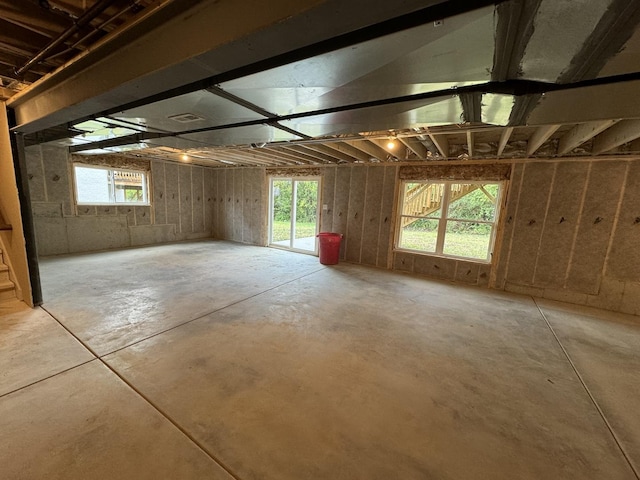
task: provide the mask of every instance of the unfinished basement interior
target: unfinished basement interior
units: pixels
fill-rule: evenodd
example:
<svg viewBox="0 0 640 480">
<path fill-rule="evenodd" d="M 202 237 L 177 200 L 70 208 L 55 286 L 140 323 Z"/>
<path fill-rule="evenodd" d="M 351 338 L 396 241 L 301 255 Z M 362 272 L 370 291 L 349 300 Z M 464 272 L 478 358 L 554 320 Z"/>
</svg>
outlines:
<svg viewBox="0 0 640 480">
<path fill-rule="evenodd" d="M 0 477 L 8 479 L 405 479 L 640 480 L 640 155 L 640 2 L 623 0 L 407 0 L 391 2 L 348 0 L 261 1 L 195 0 L 0 0 L 0 411 Z"/>
</svg>

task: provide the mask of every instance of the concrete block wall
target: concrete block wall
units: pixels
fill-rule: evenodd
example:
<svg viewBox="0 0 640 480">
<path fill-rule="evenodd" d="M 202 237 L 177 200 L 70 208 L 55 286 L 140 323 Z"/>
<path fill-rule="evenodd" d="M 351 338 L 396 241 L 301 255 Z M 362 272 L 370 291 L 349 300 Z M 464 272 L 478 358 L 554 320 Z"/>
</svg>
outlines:
<svg viewBox="0 0 640 480">
<path fill-rule="evenodd" d="M 212 194 L 213 170 L 209 168 L 150 160 L 150 178 L 151 206 L 82 205 L 76 207 L 74 199 L 71 158 L 66 148 L 46 146 L 27 147 L 26 160 L 39 256 L 92 251 L 211 237 L 213 220 L 213 198 Z"/>
<path fill-rule="evenodd" d="M 618 161 L 535 162 L 515 165 L 505 214 L 506 221 L 495 286 L 513 292 L 640 315 L 640 189 L 640 160 Z"/>
</svg>

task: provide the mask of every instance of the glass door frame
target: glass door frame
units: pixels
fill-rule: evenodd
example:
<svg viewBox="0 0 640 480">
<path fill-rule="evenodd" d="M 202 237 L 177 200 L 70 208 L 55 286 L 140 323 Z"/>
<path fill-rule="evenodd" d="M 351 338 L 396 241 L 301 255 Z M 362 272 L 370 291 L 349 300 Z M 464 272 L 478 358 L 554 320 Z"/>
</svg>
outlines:
<svg viewBox="0 0 640 480">
<path fill-rule="evenodd" d="M 319 252 L 317 235 L 320 230 L 321 200 L 322 176 L 269 176 L 269 188 L 268 192 L 269 196 L 268 225 L 268 246 L 282 249 L 290 251 L 318 256 Z M 300 181 L 313 181 L 317 182 L 316 226 L 314 237 L 314 246 L 314 251 L 294 248 L 296 220 L 297 184 Z M 292 182 L 292 197 L 289 246 L 280 245 L 273 242 L 273 226 L 274 206 L 273 187 L 274 181 L 281 181 L 288 180 Z"/>
</svg>

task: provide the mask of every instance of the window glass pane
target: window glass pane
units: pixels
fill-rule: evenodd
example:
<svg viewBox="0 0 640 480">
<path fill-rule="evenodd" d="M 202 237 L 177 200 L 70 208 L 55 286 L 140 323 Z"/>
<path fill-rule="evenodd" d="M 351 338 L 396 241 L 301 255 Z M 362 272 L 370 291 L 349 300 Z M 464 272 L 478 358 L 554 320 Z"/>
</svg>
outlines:
<svg viewBox="0 0 640 480">
<path fill-rule="evenodd" d="M 443 250 L 443 254 L 484 260 L 488 259 L 489 246 L 491 242 L 491 232 L 492 226 L 489 224 L 480 224 L 472 222 L 458 221 L 447 221 Z"/>
<path fill-rule="evenodd" d="M 273 207 L 272 230 L 272 241 L 273 243 L 285 241 L 288 246 L 291 236 L 291 212 L 293 184 L 291 180 L 273 180 L 272 187 L 273 185 Z"/>
<path fill-rule="evenodd" d="M 419 219 L 403 217 L 401 220 L 402 224 L 402 229 L 400 235 L 399 247 L 406 249 L 419 250 L 427 252 L 435 252 L 436 246 L 438 228 L 439 220 Z"/>
<path fill-rule="evenodd" d="M 426 216 L 434 218 L 440 218 L 442 201 L 444 190 L 444 185 L 440 183 L 412 183 L 408 182 L 404 184 L 404 202 L 402 208 L 402 215 L 415 216 Z"/>
<path fill-rule="evenodd" d="M 115 186 L 115 203 L 147 203 L 145 183 L 145 177 L 143 173 L 138 172 L 122 171 L 114 170 L 113 174 Z"/>
<path fill-rule="evenodd" d="M 77 194 L 77 201 L 80 203 L 110 203 L 109 184 L 109 179 L 108 170 L 93 168 L 88 168 L 75 166 L 75 175 Z"/>
<path fill-rule="evenodd" d="M 495 217 L 497 194 L 498 196 L 498 184 L 452 184 L 451 188 L 448 212 L 448 218 L 471 220 L 493 221 Z"/>
<path fill-rule="evenodd" d="M 295 239 L 308 238 L 313 238 L 315 243 L 318 202 L 318 181 L 304 181 L 300 180 L 296 182 L 296 216 Z"/>
</svg>

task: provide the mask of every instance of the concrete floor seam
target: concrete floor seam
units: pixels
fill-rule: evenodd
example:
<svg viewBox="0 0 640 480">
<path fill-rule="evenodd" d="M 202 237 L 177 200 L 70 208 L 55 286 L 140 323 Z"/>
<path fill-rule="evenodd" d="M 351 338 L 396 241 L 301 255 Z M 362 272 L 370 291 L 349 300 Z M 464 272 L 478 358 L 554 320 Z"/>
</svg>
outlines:
<svg viewBox="0 0 640 480">
<path fill-rule="evenodd" d="M 101 357 L 92 349 L 68 328 L 51 312 L 41 305 L 40 308 L 46 312 L 52 318 L 70 335 L 78 342 L 92 355 L 97 359 Z"/>
<path fill-rule="evenodd" d="M 207 450 L 203 445 L 184 428 L 167 413 L 153 402 L 133 385 L 122 376 L 103 359 L 97 359 L 126 385 L 170 423 L 206 455 L 219 466 L 231 477 L 236 480 L 241 480 L 241 478 L 230 469 L 227 465 L 214 455 Z"/>
<path fill-rule="evenodd" d="M 98 359 L 94 358 L 89 360 L 88 360 L 60 371 L 37 380 L 25 385 L 23 385 L 15 389 L 2 394 L 0 394 L 0 399 L 4 397 L 38 384 L 45 381 L 56 377 L 60 375 L 68 372 L 77 368 L 88 364 Z"/>
<path fill-rule="evenodd" d="M 550 331 L 555 339 L 578 379 L 593 405 L 595 407 L 618 447 L 633 473 L 638 480 L 640 480 L 640 473 L 634 464 L 619 438 L 618 437 L 603 411 L 587 385 L 568 352 L 564 346 L 544 313 L 535 298 L 531 297 L 539 312 Z"/>
<path fill-rule="evenodd" d="M 268 292 L 272 291 L 283 286 L 291 283 L 324 270 L 323 268 L 316 270 L 269 288 L 257 293 L 210 311 L 161 331 L 155 333 L 131 343 L 123 346 L 112 351 L 107 352 L 100 356 L 96 355 L 99 358 L 103 358 L 107 356 L 118 352 L 151 339 L 189 324 L 213 314 L 228 308 L 239 304 Z"/>
<path fill-rule="evenodd" d="M 188 432 L 174 420 L 165 412 L 122 376 L 101 357 L 97 356 L 93 350 L 75 335 L 55 317 L 52 313 L 41 307 L 59 324 L 88 350 L 96 358 L 84 363 L 89 363 L 97 360 L 104 366 L 156 411 L 179 431 L 199 449 L 213 461 L 217 464 L 229 475 L 236 480 L 242 480 L 238 476 L 231 471 L 227 466 L 213 455 Z M 78 366 L 72 367 L 77 368 Z"/>
</svg>

